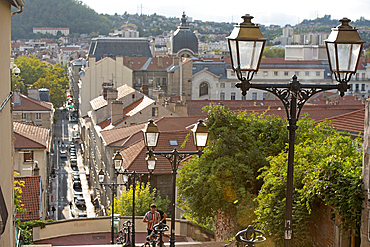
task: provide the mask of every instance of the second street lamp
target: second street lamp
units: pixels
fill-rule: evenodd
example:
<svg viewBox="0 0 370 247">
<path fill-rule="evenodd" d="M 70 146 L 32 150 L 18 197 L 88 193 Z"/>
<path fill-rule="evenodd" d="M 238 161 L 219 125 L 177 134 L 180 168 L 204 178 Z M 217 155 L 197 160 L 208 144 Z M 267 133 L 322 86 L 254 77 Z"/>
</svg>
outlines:
<svg viewBox="0 0 370 247">
<path fill-rule="evenodd" d="M 160 133 L 157 126 L 153 120 L 149 120 L 145 127 L 142 131 L 143 131 L 144 142 L 148 150 L 148 155 L 146 159 L 148 165 L 148 169 L 154 170 L 156 161 L 155 155 L 159 155 L 169 160 L 171 164 L 172 172 L 172 187 L 171 210 L 171 228 L 170 245 L 171 247 L 175 246 L 175 207 L 176 185 L 176 177 L 179 165 L 182 160 L 187 157 L 191 155 L 199 155 L 199 157 L 203 154 L 202 149 L 206 146 L 209 132 L 204 124 L 203 120 L 199 120 L 192 130 L 193 134 L 193 138 L 194 144 L 198 151 L 191 151 L 187 152 L 179 151 L 175 148 L 172 152 L 154 152 L 154 149 L 157 145 Z"/>
<path fill-rule="evenodd" d="M 289 144 L 285 214 L 284 231 L 284 247 L 292 247 L 293 229 L 292 215 L 293 197 L 294 151 L 295 133 L 297 128 L 296 124 L 303 106 L 309 98 L 318 93 L 329 90 L 338 90 L 343 97 L 349 87 L 348 83 L 351 77 L 356 71 L 363 43 L 356 30 L 349 25 L 350 20 L 346 18 L 340 20 L 341 24 L 337 27 L 333 29 L 326 42 L 330 68 L 338 84 L 331 84 L 327 85 L 319 84 L 302 84 L 298 81 L 297 76 L 294 75 L 291 82 L 287 84 L 273 83 L 251 83 L 253 76 L 258 70 L 262 54 L 265 41 L 258 26 L 251 22 L 253 17 L 249 15 L 243 16 L 244 22 L 239 25 L 236 25 L 230 36 L 227 38 L 231 57 L 232 67 L 240 81 L 235 86 L 241 89 L 243 95 L 245 96 L 248 90 L 252 88 L 266 91 L 271 93 L 281 100 L 285 108 L 289 122 L 288 128 L 289 132 Z M 246 72 L 246 77 L 242 76 Z"/>
</svg>

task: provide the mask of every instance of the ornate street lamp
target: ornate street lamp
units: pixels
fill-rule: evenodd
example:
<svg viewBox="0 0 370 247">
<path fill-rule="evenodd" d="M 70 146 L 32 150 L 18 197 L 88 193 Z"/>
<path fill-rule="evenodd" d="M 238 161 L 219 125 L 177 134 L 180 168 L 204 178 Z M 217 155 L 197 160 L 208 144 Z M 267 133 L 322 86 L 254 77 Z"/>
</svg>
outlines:
<svg viewBox="0 0 370 247">
<path fill-rule="evenodd" d="M 114 155 L 113 159 L 115 170 L 118 171 L 120 170 L 122 166 L 123 160 L 121 153 L 118 150 Z"/>
<path fill-rule="evenodd" d="M 258 70 L 262 55 L 265 41 L 258 27 L 250 21 L 253 17 L 247 15 L 243 16 L 244 22 L 239 25 L 236 25 L 228 39 L 229 48 L 231 56 L 232 67 L 240 81 L 235 86 L 241 89 L 242 95 L 246 95 L 247 91 L 251 88 L 263 90 L 272 93 L 281 100 L 286 111 L 289 122 L 288 128 L 289 132 L 289 141 L 288 164 L 287 179 L 284 239 L 284 247 L 292 246 L 292 240 L 293 232 L 292 228 L 293 180 L 295 132 L 297 128 L 296 124 L 303 106 L 309 98 L 318 93 L 329 90 L 338 90 L 343 97 L 348 88 L 348 83 L 351 77 L 356 71 L 363 43 L 355 29 L 347 24 L 351 21 L 346 18 L 340 20 L 342 24 L 332 30 L 332 32 L 326 42 L 327 49 L 331 71 L 338 83 L 334 85 L 310 84 L 302 84 L 297 80 L 297 76 L 293 76 L 292 81 L 286 84 L 274 83 L 251 83 L 253 76 Z M 246 77 L 243 76 L 243 72 L 247 72 Z"/>
<path fill-rule="evenodd" d="M 185 158 L 191 155 L 199 155 L 199 158 L 203 153 L 202 148 L 206 146 L 207 141 L 209 132 L 206 127 L 202 120 L 199 120 L 192 130 L 193 134 L 193 138 L 194 144 L 197 147 L 198 151 L 186 152 L 179 152 L 176 148 L 170 152 L 154 152 L 153 150 L 157 145 L 159 134 L 160 133 L 157 127 L 158 126 L 154 124 L 153 120 L 149 120 L 146 126 L 143 130 L 144 142 L 148 150 L 148 155 L 146 159 L 148 166 L 149 171 L 153 171 L 155 167 L 156 160 L 155 155 L 160 155 L 164 157 L 170 161 L 172 170 L 172 188 L 171 211 L 171 227 L 170 246 L 173 247 L 175 246 L 175 209 L 176 177 L 178 168 L 181 161 Z"/>
<path fill-rule="evenodd" d="M 153 122 L 155 121 L 151 119 L 151 121 L 150 119 L 143 130 L 142 130 L 144 137 L 143 136 L 144 142 L 146 147 L 149 147 L 153 149 L 157 146 L 157 144 L 160 132 L 158 129 L 157 125 Z"/>
<path fill-rule="evenodd" d="M 362 49 L 364 42 L 360 37 L 356 29 L 350 26 L 349 23 L 351 20 L 347 18 L 344 18 L 339 21 L 342 23 L 335 28 L 333 28 L 327 40 L 325 40 L 329 62 L 331 70 L 334 75 L 336 80 L 341 83 L 345 83 L 349 82 L 351 77 L 356 71 L 359 61 Z"/>
</svg>

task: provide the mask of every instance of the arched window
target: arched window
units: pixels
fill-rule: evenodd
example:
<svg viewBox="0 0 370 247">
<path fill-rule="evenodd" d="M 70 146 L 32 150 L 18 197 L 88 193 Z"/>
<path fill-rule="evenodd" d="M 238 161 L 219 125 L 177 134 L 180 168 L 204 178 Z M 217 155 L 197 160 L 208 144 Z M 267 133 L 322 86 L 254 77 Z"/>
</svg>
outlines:
<svg viewBox="0 0 370 247">
<path fill-rule="evenodd" d="M 199 90 L 199 97 L 206 95 L 208 95 L 208 84 L 206 82 L 202 82 L 200 85 Z"/>
</svg>

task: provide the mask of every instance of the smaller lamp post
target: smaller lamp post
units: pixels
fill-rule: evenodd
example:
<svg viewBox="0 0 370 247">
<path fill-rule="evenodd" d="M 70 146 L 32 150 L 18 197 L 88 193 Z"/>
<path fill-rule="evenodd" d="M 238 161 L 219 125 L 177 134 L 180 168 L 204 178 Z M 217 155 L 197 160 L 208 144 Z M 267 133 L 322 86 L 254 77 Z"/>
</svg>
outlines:
<svg viewBox="0 0 370 247">
<path fill-rule="evenodd" d="M 171 247 L 175 246 L 175 207 L 176 177 L 178 168 L 181 161 L 185 158 L 191 155 L 199 155 L 199 157 L 203 154 L 202 149 L 206 146 L 209 132 L 204 124 L 203 120 L 199 120 L 192 130 L 193 134 L 193 138 L 194 144 L 198 151 L 182 152 L 178 151 L 176 148 L 170 152 L 154 152 L 154 148 L 156 148 L 158 141 L 160 132 L 157 126 L 153 120 L 149 120 L 145 127 L 142 131 L 143 131 L 144 142 L 148 150 L 148 155 L 146 159 L 149 171 L 153 171 L 155 167 L 156 160 L 155 155 L 160 155 L 166 158 L 170 161 L 172 170 L 172 189 L 171 212 L 171 228 L 170 245 Z"/>
<path fill-rule="evenodd" d="M 124 184 L 119 184 L 114 182 L 112 183 L 103 183 L 105 179 L 105 174 L 103 170 L 101 169 L 98 175 L 100 185 L 105 185 L 110 187 L 112 192 L 112 203 L 111 201 L 112 209 L 111 226 L 111 244 L 114 244 L 114 199 L 115 191 L 117 186 L 123 185 Z"/>
<path fill-rule="evenodd" d="M 134 247 L 135 245 L 135 200 L 136 180 L 136 176 L 140 176 L 148 174 L 149 175 L 148 173 L 137 173 L 136 171 L 130 172 L 127 169 L 123 170 L 122 166 L 123 162 L 123 158 L 120 152 L 118 150 L 113 157 L 113 162 L 115 167 L 115 171 L 117 175 L 122 175 L 122 179 L 124 183 L 124 185 L 128 185 L 129 178 L 132 178 L 133 193 L 132 212 L 132 229 L 131 233 L 132 245 Z M 152 169 L 154 170 L 154 167 L 148 167 L 149 170 Z"/>
</svg>

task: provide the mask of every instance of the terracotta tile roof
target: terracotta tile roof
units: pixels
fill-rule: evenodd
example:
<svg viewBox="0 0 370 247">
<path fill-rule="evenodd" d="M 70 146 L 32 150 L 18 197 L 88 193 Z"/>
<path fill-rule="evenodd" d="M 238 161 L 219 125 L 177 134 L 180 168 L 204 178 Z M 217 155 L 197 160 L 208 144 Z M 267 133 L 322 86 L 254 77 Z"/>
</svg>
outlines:
<svg viewBox="0 0 370 247">
<path fill-rule="evenodd" d="M 151 59 L 148 57 L 124 57 L 123 60 L 123 64 L 128 67 L 130 67 L 129 65 L 129 61 L 131 61 L 131 68 L 134 70 L 138 70 L 142 68 L 145 63 L 146 63 L 148 59 Z"/>
<path fill-rule="evenodd" d="M 27 123 L 19 122 L 14 121 L 13 124 L 14 146 L 15 149 L 28 148 L 45 148 L 49 149 L 51 144 L 50 138 L 51 138 L 50 134 L 50 130 L 47 128 Z"/>
<path fill-rule="evenodd" d="M 288 66 L 269 66 L 262 64 L 261 64 L 260 68 L 263 69 L 279 69 L 286 70 L 291 69 L 295 69 L 299 70 L 297 69 L 303 70 L 301 69 L 312 70 L 325 70 L 325 68 L 321 67 L 300 67 L 296 66 L 298 67 Z"/>
<path fill-rule="evenodd" d="M 138 113 L 150 105 L 154 103 L 154 100 L 153 100 L 148 97 L 144 96 L 137 101 L 131 104 L 123 109 L 123 118 L 120 120 L 114 123 L 112 123 L 113 126 L 115 126 L 121 123 L 127 119 L 128 118 Z M 98 124 L 101 128 L 102 129 L 104 129 L 110 125 L 111 123 L 111 118 L 109 118 L 105 120 Z"/>
<path fill-rule="evenodd" d="M 189 131 L 185 130 L 181 131 L 161 131 L 159 138 L 157 147 L 155 149 L 156 152 L 169 152 L 176 148 L 179 152 L 184 151 L 197 151 L 197 150 L 193 143 L 192 138 L 188 138 L 188 140 L 183 149 L 181 146 L 189 133 Z M 144 172 L 148 172 L 146 161 L 146 154 L 147 150 L 142 140 L 120 151 L 123 157 L 128 157 L 129 161 L 125 162 L 126 168 L 130 171 Z M 165 158 L 159 155 L 156 155 L 157 160 L 155 169 L 153 173 L 157 174 L 172 173 L 171 163 Z M 177 140 L 178 145 L 172 147 L 169 142 L 170 138 L 172 140 Z"/>
<path fill-rule="evenodd" d="M 137 141 L 143 138 L 141 130 L 145 127 L 146 122 L 138 124 L 108 130 L 104 130 L 100 132 L 107 146 L 111 146 L 118 147 L 128 146 Z M 174 131 L 183 130 L 187 127 L 197 122 L 201 117 L 163 117 L 155 121 L 156 125 L 157 123 L 159 131 Z"/>
<path fill-rule="evenodd" d="M 22 187 L 21 199 L 21 203 L 24 204 L 24 209 L 26 209 L 26 212 L 21 214 L 17 214 L 17 218 L 21 220 L 21 221 L 34 220 L 39 220 L 40 218 L 40 202 L 41 190 L 40 185 L 41 181 L 40 176 L 23 176 L 21 177 L 14 177 L 15 182 L 16 181 L 24 181 L 26 186 Z"/>
<path fill-rule="evenodd" d="M 109 104 L 108 103 L 108 102 L 102 95 L 90 101 L 91 107 L 92 105 L 93 110 L 97 110 Z M 132 88 L 126 84 L 117 88 L 118 94 L 118 100 L 119 100 L 130 94 L 135 92 L 135 89 Z"/>
<path fill-rule="evenodd" d="M 286 113 L 284 108 L 280 100 L 272 101 L 234 101 L 230 100 L 218 101 L 211 101 L 203 100 L 205 101 L 187 100 L 188 108 L 188 116 L 201 116 L 205 117 L 207 114 L 207 112 L 202 112 L 202 107 L 209 105 L 212 103 L 217 104 L 222 104 L 226 106 L 230 109 L 234 111 L 246 110 L 249 111 L 262 112 L 268 110 L 268 114 L 279 116 L 284 119 L 286 119 Z M 308 113 L 310 118 L 317 120 L 317 121 L 332 117 L 337 116 L 365 108 L 363 104 L 347 104 L 348 101 L 345 101 L 346 105 L 340 100 L 338 105 L 320 104 L 312 104 L 306 103 L 302 109 L 301 114 Z M 256 105 L 253 103 L 256 102 Z"/>
<path fill-rule="evenodd" d="M 22 94 L 20 94 L 20 104 L 14 104 L 14 106 L 13 107 L 13 111 L 51 111 L 53 110 L 53 106 L 51 102 L 38 101 L 28 97 Z M 14 103 L 14 94 L 12 98 L 13 102 Z"/>
<path fill-rule="evenodd" d="M 271 63 L 277 64 L 275 63 L 282 64 L 317 64 L 321 65 L 322 64 L 321 61 L 317 60 L 285 60 L 285 58 L 262 58 L 261 61 L 261 65 L 266 64 L 273 64 Z"/>
<path fill-rule="evenodd" d="M 357 134 L 361 133 L 362 135 L 364 132 L 364 128 L 365 112 L 365 108 L 360 110 L 354 111 L 349 113 L 334 117 L 328 118 L 331 122 L 334 127 L 339 130 L 353 133 Z"/>
<path fill-rule="evenodd" d="M 171 57 L 162 57 L 162 65 L 164 66 L 159 67 L 158 64 L 158 57 L 152 57 L 148 67 L 147 66 L 147 70 L 166 70 L 170 67 L 172 67 L 173 62 L 173 58 Z"/>
</svg>

